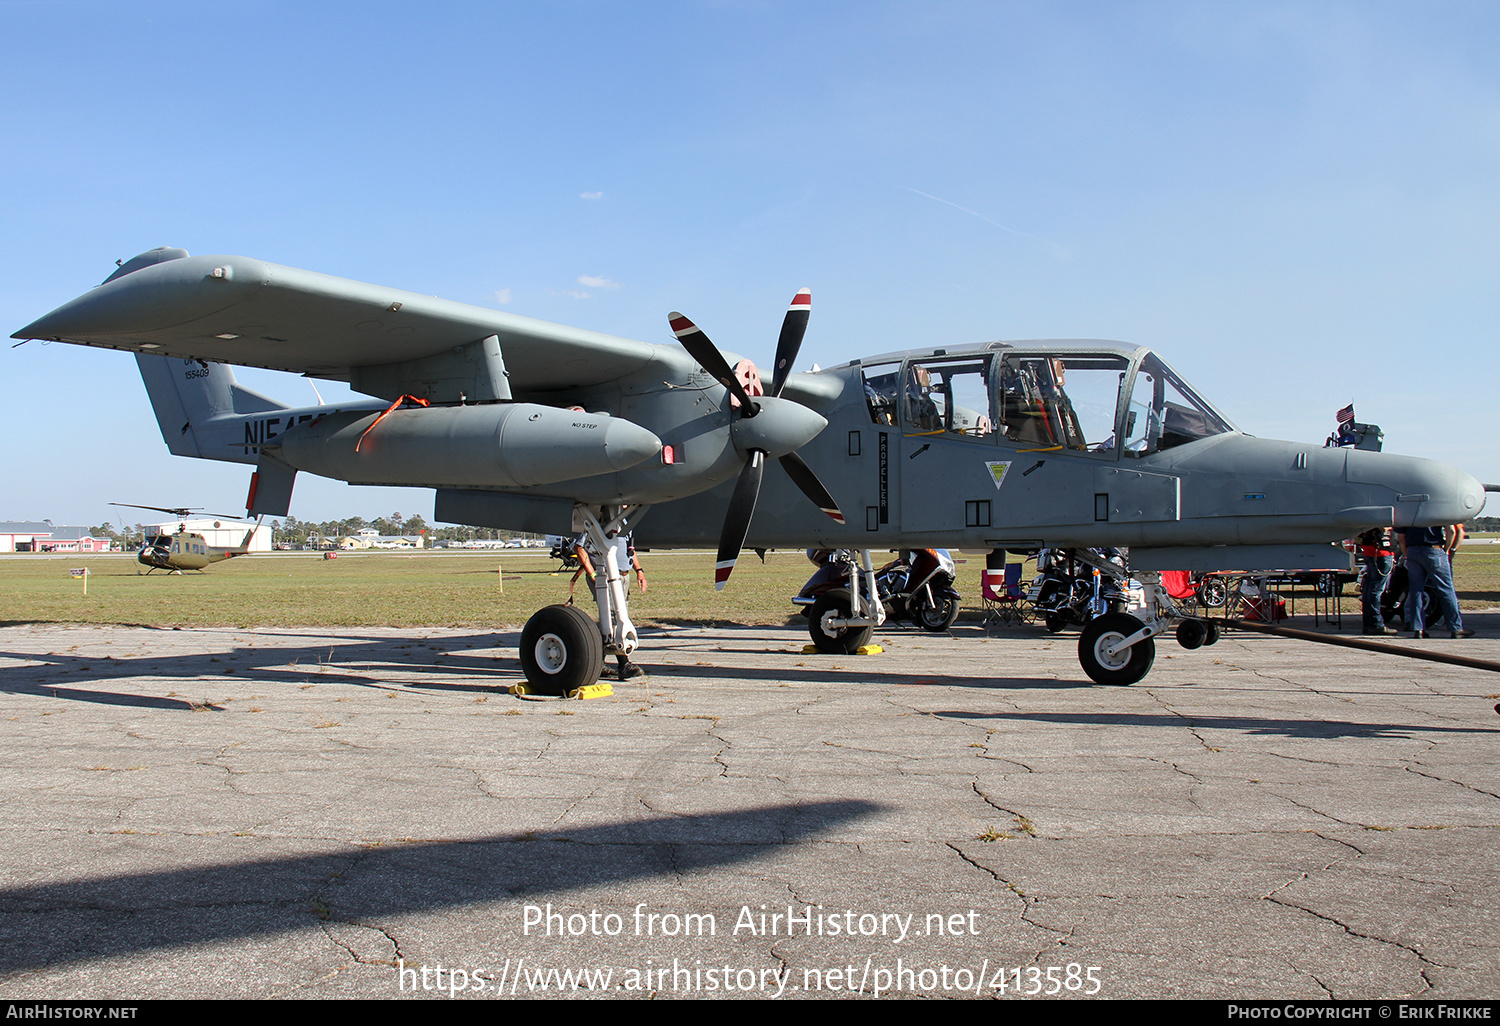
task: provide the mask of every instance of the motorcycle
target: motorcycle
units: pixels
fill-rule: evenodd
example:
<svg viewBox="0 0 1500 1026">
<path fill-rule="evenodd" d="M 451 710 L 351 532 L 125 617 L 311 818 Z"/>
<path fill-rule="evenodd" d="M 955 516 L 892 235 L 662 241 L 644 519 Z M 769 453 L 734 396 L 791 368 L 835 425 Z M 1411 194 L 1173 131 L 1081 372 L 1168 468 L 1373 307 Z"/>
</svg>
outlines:
<svg viewBox="0 0 1500 1026">
<path fill-rule="evenodd" d="M 936 633 L 946 632 L 958 618 L 962 599 L 954 587 L 957 569 L 948 551 L 940 549 L 904 550 L 898 558 L 875 571 L 877 593 L 889 619 L 910 621 L 925 630 Z M 820 597 L 836 591 L 848 592 L 849 586 L 848 564 L 833 558 L 829 550 L 809 549 L 808 558 L 820 567 L 791 601 L 804 610 L 815 605 Z"/>
<path fill-rule="evenodd" d="M 1037 558 L 1039 572 L 1033 580 L 1027 598 L 1042 617 L 1048 631 L 1056 633 L 1071 625 L 1081 627 L 1095 617 L 1108 613 L 1125 613 L 1129 605 L 1129 597 L 1114 577 L 1075 559 L 1071 550 L 1042 549 Z M 1114 559 L 1116 554 L 1113 549 L 1090 550 L 1103 559 Z"/>
<path fill-rule="evenodd" d="M 561 538 L 553 544 L 549 552 L 549 558 L 561 561 L 560 571 L 575 570 L 581 565 L 575 553 L 572 538 Z"/>
<path fill-rule="evenodd" d="M 1394 625 L 1398 619 L 1404 625 L 1410 625 L 1411 620 L 1408 614 L 1409 572 L 1403 560 L 1394 567 L 1386 589 L 1380 600 L 1382 619 L 1387 625 Z M 1424 590 L 1424 609 L 1428 623 L 1443 620 L 1441 597 L 1435 583 L 1429 580 Z"/>
<path fill-rule="evenodd" d="M 947 631 L 957 619 L 962 599 L 954 587 L 956 576 L 955 564 L 946 550 L 925 548 L 903 551 L 899 557 L 876 572 L 876 578 L 881 598 L 893 619 L 911 621 L 923 629 L 935 633 Z"/>
</svg>

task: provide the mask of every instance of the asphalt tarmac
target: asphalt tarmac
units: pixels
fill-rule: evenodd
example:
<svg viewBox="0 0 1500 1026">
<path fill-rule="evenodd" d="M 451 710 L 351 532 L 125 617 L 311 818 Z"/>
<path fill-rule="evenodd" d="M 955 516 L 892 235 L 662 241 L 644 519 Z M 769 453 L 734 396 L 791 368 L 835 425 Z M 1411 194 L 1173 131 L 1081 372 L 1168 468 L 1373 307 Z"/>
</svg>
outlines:
<svg viewBox="0 0 1500 1026">
<path fill-rule="evenodd" d="M 526 701 L 505 691 L 519 676 L 516 632 L 184 630 L 23 625 L 0 628 L 0 699 L 5 771 L 0 896 L 0 998 L 358 997 L 928 997 L 1495 998 L 1500 992 L 1500 715 L 1500 674 L 1242 633 L 1195 652 L 1161 642 L 1152 675 L 1132 688 L 1095 686 L 1077 668 L 1076 635 L 961 626 L 950 636 L 888 630 L 883 655 L 803 655 L 806 634 L 792 627 L 646 630 L 640 660 L 653 674 L 593 701 Z M 1465 616 L 1480 638 L 1399 642 L 1500 660 L 1500 612 Z"/>
</svg>

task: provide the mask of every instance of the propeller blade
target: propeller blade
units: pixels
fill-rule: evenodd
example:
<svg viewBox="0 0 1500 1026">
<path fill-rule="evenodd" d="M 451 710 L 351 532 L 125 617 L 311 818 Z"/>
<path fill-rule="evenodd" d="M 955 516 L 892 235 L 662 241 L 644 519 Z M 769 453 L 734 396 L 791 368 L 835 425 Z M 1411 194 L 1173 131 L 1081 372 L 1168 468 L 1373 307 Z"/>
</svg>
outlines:
<svg viewBox="0 0 1500 1026">
<path fill-rule="evenodd" d="M 725 587 L 746 538 L 757 500 L 763 476 L 765 454 L 758 450 L 752 450 L 736 484 L 722 530 L 715 571 L 715 588 L 720 591 Z"/>
<path fill-rule="evenodd" d="M 839 524 L 845 524 L 845 519 L 836 502 L 811 469 L 794 451 L 779 458 L 781 464 L 791 479 L 808 498 L 826 514 Z"/>
<path fill-rule="evenodd" d="M 704 332 L 682 314 L 674 311 L 669 314 L 669 324 L 674 334 L 682 345 L 704 370 L 721 383 L 738 401 L 745 416 L 753 416 L 759 412 L 759 407 L 753 403 L 721 353 Z"/>
<path fill-rule="evenodd" d="M 788 308 L 778 342 L 773 370 L 773 379 L 769 395 L 779 397 L 794 364 L 804 337 L 810 316 L 811 296 L 810 289 L 804 287 L 795 295 Z"/>
</svg>

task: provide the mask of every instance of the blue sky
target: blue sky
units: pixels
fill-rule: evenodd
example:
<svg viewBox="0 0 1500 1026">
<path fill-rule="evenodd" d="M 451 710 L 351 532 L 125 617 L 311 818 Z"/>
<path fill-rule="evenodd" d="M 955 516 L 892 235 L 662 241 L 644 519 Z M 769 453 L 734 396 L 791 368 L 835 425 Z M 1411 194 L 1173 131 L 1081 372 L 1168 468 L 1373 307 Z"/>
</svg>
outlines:
<svg viewBox="0 0 1500 1026">
<path fill-rule="evenodd" d="M 102 280 L 117 260 L 159 245 L 256 257 L 650 341 L 670 341 L 665 313 L 681 308 L 725 347 L 769 358 L 787 299 L 805 284 L 815 297 L 803 366 L 900 349 L 1000 338 L 1111 338 L 1154 347 L 1248 432 L 1321 443 L 1343 404 L 1386 429 L 1387 449 L 1444 460 L 1500 482 L 1494 334 L 1500 312 L 1500 11 L 1494 3 L 1009 3 L 551 2 L 545 3 L 1 2 L 0 321 L 8 334 Z M 0 518 L 94 524 L 119 517 L 108 501 L 241 509 L 249 468 L 169 456 L 128 355 L 35 342 L 2 351 Z M 354 488 L 301 475 L 291 512 L 304 519 L 432 512 L 430 491 Z M 315 401 L 298 378 L 242 371 L 240 379 L 291 404 Z"/>
</svg>

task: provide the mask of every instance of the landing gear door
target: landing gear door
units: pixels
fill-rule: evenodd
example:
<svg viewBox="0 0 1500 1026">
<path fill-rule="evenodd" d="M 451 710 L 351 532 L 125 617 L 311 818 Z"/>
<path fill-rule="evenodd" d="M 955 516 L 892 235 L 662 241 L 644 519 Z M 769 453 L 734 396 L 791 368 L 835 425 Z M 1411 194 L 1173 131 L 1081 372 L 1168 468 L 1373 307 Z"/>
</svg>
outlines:
<svg viewBox="0 0 1500 1026">
<path fill-rule="evenodd" d="M 903 532 L 960 531 L 973 525 L 977 501 L 991 499 L 996 492 L 990 464 L 997 459 L 992 354 L 957 358 L 934 357 L 907 361 L 904 367 L 900 407 L 900 525 Z"/>
</svg>

